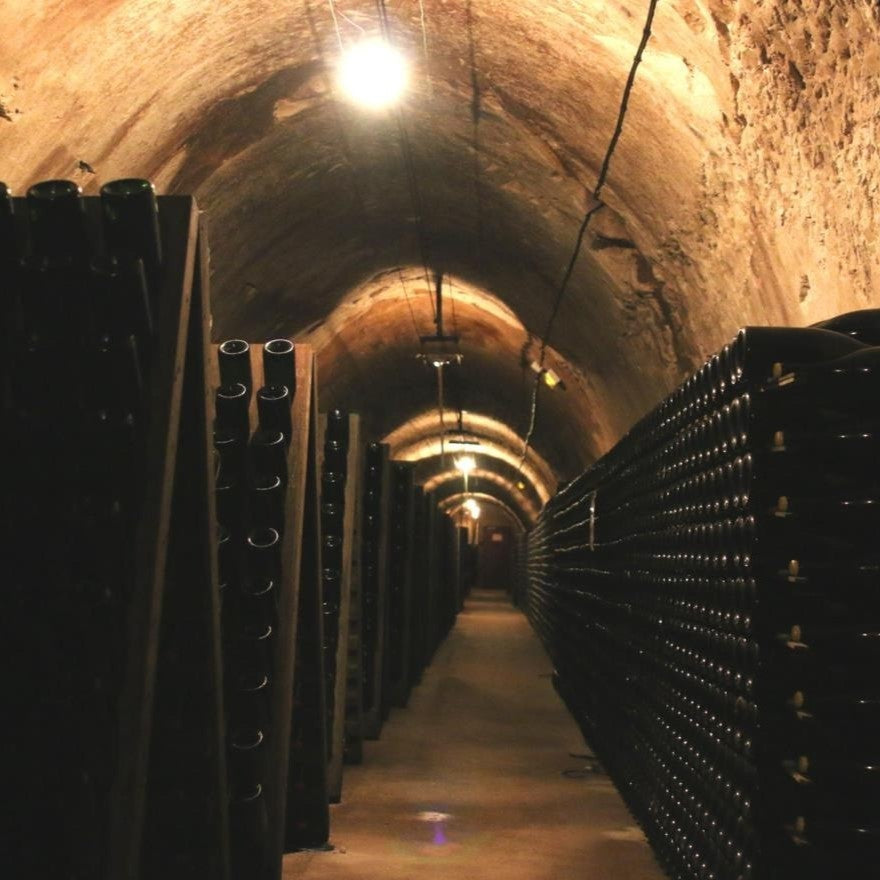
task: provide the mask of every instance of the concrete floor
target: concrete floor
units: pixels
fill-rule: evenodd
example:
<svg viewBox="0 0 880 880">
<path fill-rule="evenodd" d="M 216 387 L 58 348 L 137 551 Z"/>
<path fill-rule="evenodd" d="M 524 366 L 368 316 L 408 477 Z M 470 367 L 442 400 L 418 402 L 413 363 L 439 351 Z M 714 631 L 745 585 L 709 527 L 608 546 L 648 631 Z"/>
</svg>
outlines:
<svg viewBox="0 0 880 880">
<path fill-rule="evenodd" d="M 285 858 L 283 878 L 313 880 L 545 880 L 661 880 L 662 875 L 643 836 L 607 777 L 580 773 L 586 762 L 569 754 L 583 755 L 587 751 L 576 727 L 551 686 L 550 663 L 525 618 L 500 593 L 478 592 L 472 597 L 411 698 L 408 709 L 394 711 L 378 742 L 366 744 L 364 765 L 345 769 L 343 803 L 332 808 L 332 853 L 298 853 Z M 575 779 L 562 775 L 574 770 Z"/>
</svg>

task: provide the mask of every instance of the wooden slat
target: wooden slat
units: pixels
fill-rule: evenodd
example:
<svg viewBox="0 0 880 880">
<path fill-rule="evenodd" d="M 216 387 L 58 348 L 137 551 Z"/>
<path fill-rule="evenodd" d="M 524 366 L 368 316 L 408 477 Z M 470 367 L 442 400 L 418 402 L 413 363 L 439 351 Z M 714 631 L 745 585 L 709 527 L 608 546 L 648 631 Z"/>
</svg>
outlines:
<svg viewBox="0 0 880 880">
<path fill-rule="evenodd" d="M 317 388 L 314 379 L 311 384 L 309 429 L 305 443 L 306 467 L 302 514 L 300 570 L 299 613 L 294 691 L 299 694 L 301 703 L 293 709 L 302 716 L 291 719 L 291 727 L 300 730 L 301 746 L 297 751 L 288 735 L 289 744 L 287 807 L 284 828 L 284 848 L 286 852 L 323 846 L 329 838 L 329 812 L 326 782 L 326 693 L 323 657 L 323 617 L 318 455 L 317 450 Z M 303 763 L 298 765 L 292 761 L 295 751 Z"/>
<path fill-rule="evenodd" d="M 185 364 L 174 489 L 157 664 L 146 823 L 142 859 L 142 875 L 149 880 L 174 880 L 188 878 L 197 865 L 212 877 L 228 877 L 228 823 L 219 621 L 219 594 L 216 553 L 217 527 L 214 506 L 213 454 L 209 424 L 210 404 L 206 357 L 209 351 L 207 300 L 207 256 L 204 238 L 200 235 Z M 186 824 L 187 832 L 182 840 L 169 841 L 166 829 L 173 823 Z M 185 775 L 181 778 L 180 753 L 188 755 Z M 186 805 L 180 810 L 180 796 L 186 796 Z"/>
<path fill-rule="evenodd" d="M 268 739 L 269 770 L 266 779 L 267 806 L 269 810 L 270 855 L 269 877 L 280 878 L 285 841 L 293 690 L 296 644 L 303 557 L 303 535 L 307 507 L 306 492 L 310 466 L 315 467 L 314 449 L 315 411 L 314 376 L 315 366 L 313 349 L 307 345 L 297 343 L 295 347 L 296 389 L 291 411 L 292 433 L 288 456 L 288 482 L 285 501 L 285 523 L 282 551 L 282 588 L 278 597 L 279 632 L 275 646 L 273 686 L 273 722 Z M 262 377 L 262 363 L 255 364 L 255 388 L 258 376 Z"/>
<path fill-rule="evenodd" d="M 196 271 L 193 293 L 193 315 L 199 322 L 196 335 L 200 348 L 200 380 L 202 388 L 200 417 L 204 489 L 203 494 L 206 513 L 206 533 L 203 553 L 208 575 L 207 610 L 208 645 L 209 655 L 206 659 L 208 665 L 209 689 L 213 694 L 206 725 L 209 748 L 215 756 L 210 783 L 216 799 L 213 834 L 216 848 L 212 867 L 218 880 L 228 880 L 230 873 L 230 854 L 223 667 L 218 562 L 216 539 L 218 531 L 214 485 L 215 472 L 212 423 L 214 390 L 211 380 L 212 349 L 210 335 L 211 322 L 210 295 L 210 260 L 209 243 L 204 215 L 201 215 Z"/>
<path fill-rule="evenodd" d="M 158 347 L 151 384 L 149 441 L 144 472 L 145 494 L 136 543 L 136 580 L 127 613 L 128 658 L 118 710 L 119 765 L 111 794 L 108 876 L 117 880 L 137 880 L 139 868 L 159 631 L 176 460 L 187 334 L 191 313 L 191 295 L 195 270 L 198 215 L 194 200 L 189 197 L 163 197 L 159 200 L 165 269 L 158 326 Z"/>
</svg>

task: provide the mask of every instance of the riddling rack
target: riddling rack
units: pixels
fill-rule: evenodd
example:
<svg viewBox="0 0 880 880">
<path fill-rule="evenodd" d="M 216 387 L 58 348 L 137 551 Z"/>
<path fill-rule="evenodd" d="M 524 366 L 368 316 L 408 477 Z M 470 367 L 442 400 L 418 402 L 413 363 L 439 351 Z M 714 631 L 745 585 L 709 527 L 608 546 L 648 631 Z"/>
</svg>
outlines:
<svg viewBox="0 0 880 880">
<path fill-rule="evenodd" d="M 330 832 L 326 788 L 326 754 L 322 627 L 322 582 L 318 517 L 317 420 L 314 355 L 311 347 L 278 338 L 259 345 L 233 338 L 216 346 L 214 443 L 218 464 L 215 486 L 220 527 L 218 531 L 226 687 L 233 879 L 280 877 L 283 852 L 325 843 Z"/>
<path fill-rule="evenodd" d="M 360 638 L 362 673 L 362 738 L 378 739 L 384 720 L 382 709 L 385 673 L 388 614 L 388 579 L 387 574 L 390 503 L 390 479 L 389 448 L 387 444 L 372 442 L 366 446 L 363 491 L 363 514 L 362 518 L 360 578 L 361 593 Z"/>
<path fill-rule="evenodd" d="M 875 672 L 880 650 L 880 311 L 866 311 L 804 329 L 747 328 L 631 430 L 617 446 L 551 500 L 528 538 L 527 612 L 554 660 L 557 686 L 617 784 L 672 877 L 684 880 L 786 880 L 790 878 L 858 878 L 880 855 L 880 687 Z"/>
<path fill-rule="evenodd" d="M 360 512 L 359 492 L 362 463 L 359 416 L 334 410 L 321 417 L 320 446 L 323 450 L 321 503 L 323 552 L 325 667 L 327 694 L 328 768 L 328 796 L 331 803 L 339 803 L 342 794 L 349 656 L 352 625 L 352 596 L 358 594 L 354 584 L 358 569 L 353 564 L 357 549 L 357 522 Z"/>
<path fill-rule="evenodd" d="M 15 766 L 15 826 L 4 866 L 6 875 L 114 878 L 193 876 L 193 865 L 211 877 L 228 878 L 228 846 L 217 586 L 206 380 L 209 320 L 207 242 L 193 198 L 157 196 L 147 180 L 121 180 L 105 184 L 99 198 L 85 198 L 71 181 L 44 181 L 16 200 L 0 184 L 0 271 L 5 282 L 2 408 L 13 449 L 3 458 L 8 577 L 3 604 L 11 685 L 6 691 Z"/>
</svg>

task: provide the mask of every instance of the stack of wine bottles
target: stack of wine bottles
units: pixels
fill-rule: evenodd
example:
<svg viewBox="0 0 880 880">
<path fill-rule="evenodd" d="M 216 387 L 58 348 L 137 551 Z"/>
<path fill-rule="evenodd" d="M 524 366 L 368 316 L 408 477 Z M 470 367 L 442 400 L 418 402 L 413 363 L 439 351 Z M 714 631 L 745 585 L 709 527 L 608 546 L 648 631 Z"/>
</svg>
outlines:
<svg viewBox="0 0 880 880">
<path fill-rule="evenodd" d="M 10 334 L 4 396 L 4 422 L 13 448 L 7 453 L 5 515 L 9 595 L 5 617 L 10 620 L 22 715 L 12 709 L 11 717 L 26 719 L 21 751 L 35 760 L 27 770 L 28 786 L 43 817 L 25 817 L 41 833 L 50 826 L 69 830 L 69 860 L 77 872 L 97 874 L 104 866 L 97 863 L 107 831 L 110 788 L 114 772 L 114 722 L 125 658 L 125 616 L 132 579 L 133 547 L 143 488 L 138 474 L 143 462 L 150 358 L 155 346 L 153 312 L 159 292 L 147 284 L 144 256 L 133 251 L 115 217 L 130 210 L 122 183 L 105 185 L 101 201 L 106 254 L 91 239 L 80 188 L 69 181 L 46 181 L 30 188 L 19 219 L 25 228 L 13 229 L 13 203 L 5 187 L 0 188 L 3 274 L 11 289 L 4 293 L 5 324 Z M 155 196 L 150 189 L 151 242 L 151 268 L 159 271 L 160 249 Z M 40 855 L 47 855 L 37 838 L 30 843 Z M 61 821 L 67 811 L 78 818 L 72 823 Z M 60 730 L 65 731 L 63 750 L 56 743 Z"/>
<path fill-rule="evenodd" d="M 3 610 L 11 681 L 5 690 L 16 766 L 13 847 L 8 864 L 13 876 L 130 877 L 142 870 L 151 877 L 153 862 L 140 851 L 146 813 L 148 842 L 162 848 L 169 877 L 201 853 L 206 870 L 225 877 L 225 796 L 210 779 L 222 756 L 210 736 L 210 712 L 219 713 L 219 669 L 211 665 L 217 632 L 212 628 L 207 499 L 206 414 L 199 398 L 204 391 L 204 309 L 208 309 L 206 279 L 198 276 L 199 226 L 194 201 L 184 196 L 160 202 L 148 180 L 116 180 L 102 186 L 99 198 L 86 199 L 73 181 L 51 180 L 34 185 L 18 200 L 0 183 L 0 270 L 3 280 L 2 410 L 9 444 L 3 476 L 6 586 Z M 199 722 L 181 730 L 173 689 L 156 669 L 175 655 L 199 672 L 192 695 Z M 187 614 L 188 650 L 160 615 L 163 604 Z M 189 840 L 151 818 L 158 810 L 179 818 L 184 805 Z M 196 509 L 188 524 L 189 551 L 181 545 L 180 515 Z M 191 469 L 187 485 L 178 480 L 181 462 Z M 174 579 L 190 579 L 185 596 Z M 153 696 L 163 712 L 154 719 Z"/>
<path fill-rule="evenodd" d="M 296 389 L 293 343 L 285 339 L 271 340 L 262 347 L 264 386 L 254 389 L 250 345 L 242 339 L 225 340 L 217 349 L 220 385 L 216 392 L 214 444 L 218 465 L 215 487 L 219 529 L 218 549 L 228 715 L 227 733 L 233 878 L 264 876 L 268 865 L 268 813 L 263 791 L 266 779 L 266 741 L 270 732 L 273 677 L 274 636 L 277 631 L 277 598 L 282 578 L 282 537 L 284 532 L 288 450 L 292 434 L 291 405 Z M 252 395 L 255 399 L 259 422 L 252 433 L 250 417 Z"/>
<path fill-rule="evenodd" d="M 362 609 L 361 624 L 361 654 L 363 694 L 363 735 L 367 738 L 378 738 L 382 725 L 382 686 L 384 678 L 385 646 L 387 622 L 387 579 L 386 572 L 388 533 L 387 528 L 389 484 L 388 446 L 382 443 L 372 442 L 367 444 L 365 459 L 361 560 L 360 572 Z"/>
<path fill-rule="evenodd" d="M 310 354 L 287 339 L 272 339 L 261 346 L 261 364 L 252 344 L 231 338 L 217 347 L 219 386 L 216 391 L 214 444 L 218 465 L 215 482 L 219 529 L 219 558 L 227 716 L 227 744 L 230 790 L 230 833 L 233 878 L 278 876 L 282 851 L 325 842 L 329 831 L 324 775 L 326 771 L 324 684 L 321 626 L 321 581 L 312 578 L 321 568 L 317 538 L 317 485 L 313 486 L 314 504 L 309 501 L 312 434 Z M 310 546 L 308 511 L 314 507 L 314 547 Z M 297 387 L 301 368 L 308 387 Z"/>
<path fill-rule="evenodd" d="M 349 416 L 337 408 L 327 414 L 322 475 L 321 516 L 322 549 L 324 669 L 325 678 L 326 730 L 332 732 L 335 726 L 337 665 L 337 657 L 340 635 L 340 615 L 342 599 L 343 567 L 343 551 L 345 539 L 345 509 L 349 446 Z M 334 739 L 328 735 L 328 758 L 333 756 Z"/>
<path fill-rule="evenodd" d="M 672 877 L 687 880 L 783 880 L 790 877 L 860 877 L 880 853 L 880 691 L 873 667 L 880 658 L 880 418 L 880 312 L 864 312 L 806 329 L 747 328 L 630 431 L 615 448 L 551 499 L 528 538 L 526 610 L 554 660 L 557 687 L 621 790 Z"/>
</svg>

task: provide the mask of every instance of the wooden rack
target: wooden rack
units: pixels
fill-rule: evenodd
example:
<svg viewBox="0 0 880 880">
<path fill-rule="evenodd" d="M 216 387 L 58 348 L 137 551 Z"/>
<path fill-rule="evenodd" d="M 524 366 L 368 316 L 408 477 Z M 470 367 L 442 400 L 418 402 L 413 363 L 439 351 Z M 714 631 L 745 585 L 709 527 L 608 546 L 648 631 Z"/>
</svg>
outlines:
<svg viewBox="0 0 880 880">
<path fill-rule="evenodd" d="M 348 414 L 349 442 L 347 453 L 347 471 L 344 505 L 342 560 L 340 583 L 339 631 L 336 654 L 336 673 L 333 685 L 334 710 L 332 727 L 328 732 L 328 752 L 327 787 L 330 804 L 341 801 L 346 733 L 346 707 L 348 702 L 350 683 L 348 679 L 353 621 L 359 626 L 359 612 L 353 612 L 353 605 L 360 595 L 357 581 L 359 570 L 356 561 L 360 531 L 361 502 L 360 491 L 363 462 L 363 451 L 360 439 L 360 417 L 356 414 Z M 326 416 L 321 415 L 318 450 L 323 450 L 326 427 Z M 361 671 L 358 663 L 357 668 L 358 685 Z"/>
<path fill-rule="evenodd" d="M 276 596 L 278 628 L 273 647 L 271 693 L 271 726 L 267 734 L 264 790 L 268 817 L 267 878 L 281 878 L 283 853 L 300 848 L 303 838 L 321 837 L 325 842 L 329 832 L 324 777 L 323 700 L 318 692 L 314 698 L 301 698 L 301 705 L 294 707 L 294 692 L 304 684 L 297 677 L 323 679 L 320 636 L 321 578 L 317 454 L 317 402 L 314 353 L 310 345 L 294 344 L 295 388 L 291 405 L 291 436 L 287 454 L 287 483 L 285 492 L 281 555 L 282 580 Z M 251 371 L 254 390 L 263 385 L 262 343 L 250 344 Z M 256 394 L 250 396 L 250 425 L 258 425 Z M 212 362 L 212 387 L 219 385 L 216 345 Z M 306 755 L 311 784 L 304 784 L 303 773 Z M 304 738 L 300 732 L 293 738 L 294 727 L 312 732 Z M 307 684 L 304 690 L 318 691 Z"/>
<path fill-rule="evenodd" d="M 115 880 L 192 875 L 187 865 L 199 864 L 202 874 L 227 880 L 229 875 L 225 764 L 216 559 L 213 538 L 216 528 L 212 495 L 207 370 L 209 311 L 207 242 L 195 201 L 189 197 L 159 197 L 159 230 L 164 256 L 146 398 L 142 403 L 147 434 L 136 439 L 143 452 L 138 469 L 127 480 L 137 479 L 140 498 L 131 559 L 121 560 L 112 587 L 125 598 L 121 645 L 123 665 L 113 713 L 89 719 L 95 739 L 114 742 L 114 757 L 108 758 L 107 833 L 98 836 L 93 826 L 74 831 L 81 819 L 71 804 L 60 818 L 61 827 L 22 827 L 21 840 L 35 845 L 12 856 L 19 863 L 9 876 L 35 876 L 48 863 L 72 864 L 73 854 L 56 848 L 73 845 L 92 866 L 91 875 Z M 96 620 L 94 632 L 70 645 L 63 662 L 73 669 L 85 668 L 101 639 Z M 21 763 L 33 757 L 50 772 L 72 770 L 76 754 L 27 756 L 38 740 L 22 739 Z M 166 807 L 172 791 L 177 804 L 188 803 L 184 836 L 171 834 L 168 822 L 157 822 L 157 810 Z M 15 242 L 0 242 L 0 250 L 23 251 L 28 205 L 25 199 L 14 199 Z M 83 199 L 89 241 L 100 242 L 100 198 Z M 41 688 L 35 680 L 27 695 L 22 717 L 40 710 Z M 58 455 L 80 426 L 71 421 L 58 428 Z M 185 688 L 193 711 L 192 723 L 182 725 L 178 695 Z M 174 737 L 157 725 L 156 705 L 169 714 L 161 720 L 178 726 Z M 14 466 L 25 467 L 32 450 L 20 448 Z M 51 412 L 52 400 L 30 400 L 41 412 Z M 92 276 L 85 276 L 82 294 L 90 298 Z M 187 755 L 187 774 L 179 773 L 181 753 Z M 23 496 L 6 499 L 16 508 L 28 499 Z M 31 622 L 26 615 L 15 620 L 23 631 Z M 9 302 L 17 285 L 14 273 L 10 275 Z M 21 344 L 10 324 L 8 343 Z M 43 792 L 29 786 L 30 798 L 43 798 Z M 58 387 L 65 387 L 67 376 L 57 376 Z M 85 409 L 75 417 L 84 421 L 89 413 Z M 76 706 L 79 693 L 66 695 Z M 9 418 L 16 417 L 11 396 Z M 109 535 L 94 534 L 107 545 Z M 30 817 L 32 804 L 27 804 L 23 814 Z"/>
<path fill-rule="evenodd" d="M 375 481 L 364 479 L 364 492 L 378 493 L 376 512 L 378 518 L 377 533 L 372 540 L 363 534 L 363 541 L 374 540 L 377 546 L 374 577 L 367 579 L 362 565 L 361 581 L 364 615 L 370 601 L 374 603 L 374 630 L 370 636 L 362 624 L 362 649 L 365 656 L 372 653 L 373 663 L 365 669 L 365 685 L 362 727 L 364 739 L 378 739 L 383 725 L 383 689 L 385 681 L 385 653 L 387 636 L 388 594 L 387 576 L 389 519 L 390 511 L 390 468 L 388 444 L 379 444 L 380 450 L 377 461 L 378 473 Z M 367 698 L 371 692 L 372 700 Z M 372 591 L 372 598 L 367 592 Z"/>
</svg>

